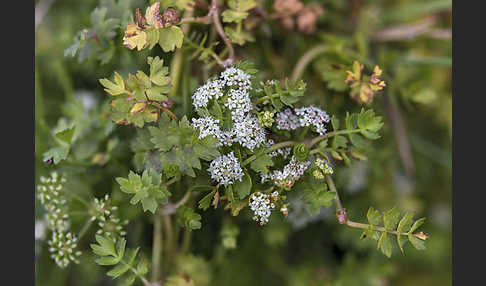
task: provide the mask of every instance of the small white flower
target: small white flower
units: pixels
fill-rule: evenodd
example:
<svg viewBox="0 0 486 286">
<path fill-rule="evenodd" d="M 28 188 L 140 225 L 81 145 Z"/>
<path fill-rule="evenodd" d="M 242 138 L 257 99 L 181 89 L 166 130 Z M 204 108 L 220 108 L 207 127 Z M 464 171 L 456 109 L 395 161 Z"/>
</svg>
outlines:
<svg viewBox="0 0 486 286">
<path fill-rule="evenodd" d="M 223 96 L 221 82 L 217 79 L 213 79 L 208 81 L 205 85 L 199 87 L 195 92 L 192 97 L 194 107 L 197 108 L 207 107 L 209 101 L 214 99 L 218 99 L 219 97 Z"/>
<path fill-rule="evenodd" d="M 276 206 L 272 203 L 271 203 L 269 199 L 269 195 L 259 192 L 254 192 L 250 198 L 249 208 L 252 210 L 254 214 L 253 219 L 258 222 L 262 225 L 268 223 L 268 219 L 271 214 L 272 209 Z"/>
<path fill-rule="evenodd" d="M 300 127 L 300 123 L 299 119 L 296 115 L 292 113 L 291 109 L 285 109 L 285 110 L 276 114 L 276 125 L 277 129 L 282 130 L 294 130 Z"/>
<path fill-rule="evenodd" d="M 305 107 L 294 109 L 299 118 L 299 122 L 301 127 L 310 126 L 315 126 L 316 130 L 320 135 L 324 135 L 327 131 L 324 123 L 329 123 L 330 119 L 329 115 L 324 111 L 317 107 L 313 106 L 308 106 L 310 107 Z"/>
<path fill-rule="evenodd" d="M 226 155 L 222 155 L 216 158 L 210 163 L 210 167 L 207 169 L 210 174 L 212 179 L 225 186 L 233 184 L 238 180 L 239 182 L 243 176 L 243 171 L 237 158 L 235 157 L 233 152 Z"/>
<path fill-rule="evenodd" d="M 51 238 L 48 242 L 49 246 L 49 252 L 51 253 L 51 257 L 56 263 L 59 267 L 64 268 L 70 264 L 70 262 L 79 263 L 77 257 L 81 255 L 81 251 L 74 251 L 76 250 L 78 238 L 70 232 L 53 232 Z"/>
<path fill-rule="evenodd" d="M 233 136 L 233 141 L 238 143 L 242 146 L 252 150 L 261 146 L 265 143 L 266 139 L 265 133 L 265 129 L 259 124 L 257 116 L 251 113 L 249 113 L 241 120 L 233 122 L 232 134 Z"/>
</svg>

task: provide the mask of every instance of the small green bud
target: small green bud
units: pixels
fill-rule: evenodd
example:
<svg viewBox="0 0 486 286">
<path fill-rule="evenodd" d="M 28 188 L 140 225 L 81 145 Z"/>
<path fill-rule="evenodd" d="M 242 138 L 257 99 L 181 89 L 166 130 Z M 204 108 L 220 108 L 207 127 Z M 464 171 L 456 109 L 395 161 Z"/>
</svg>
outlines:
<svg viewBox="0 0 486 286">
<path fill-rule="evenodd" d="M 298 161 L 304 161 L 308 159 L 309 155 L 309 150 L 306 145 L 307 144 L 301 143 L 296 145 L 295 145 L 293 149 L 293 153 L 295 157 Z"/>
<path fill-rule="evenodd" d="M 166 175 L 168 178 L 175 177 L 179 172 L 179 166 L 175 164 L 168 164 L 164 166 L 164 171 Z"/>
<path fill-rule="evenodd" d="M 271 127 L 275 121 L 274 116 L 275 112 L 267 111 L 263 111 L 265 112 L 260 112 L 258 115 L 258 119 L 260 124 L 266 127 Z"/>
<path fill-rule="evenodd" d="M 314 178 L 319 179 L 324 179 L 324 175 L 319 169 L 315 169 L 312 174 Z"/>
</svg>

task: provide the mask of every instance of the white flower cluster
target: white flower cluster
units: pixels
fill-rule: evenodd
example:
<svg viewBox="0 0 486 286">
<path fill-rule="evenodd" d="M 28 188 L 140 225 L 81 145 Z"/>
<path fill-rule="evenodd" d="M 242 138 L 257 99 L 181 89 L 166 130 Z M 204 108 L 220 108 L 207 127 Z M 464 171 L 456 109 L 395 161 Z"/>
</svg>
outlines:
<svg viewBox="0 0 486 286">
<path fill-rule="evenodd" d="M 246 74 L 243 70 L 237 68 L 231 67 L 230 67 L 221 73 L 220 78 L 220 79 L 222 86 L 233 87 L 237 87 L 236 88 L 241 90 L 245 90 L 245 91 L 251 88 L 250 75 Z"/>
<path fill-rule="evenodd" d="M 210 100 L 216 100 L 223 96 L 224 90 L 228 90 L 227 96 L 223 104 L 231 113 L 231 118 L 233 125 L 232 130 L 223 130 L 218 119 L 208 116 L 192 119 L 192 126 L 200 130 L 199 139 L 212 135 L 219 140 L 220 145 L 230 145 L 233 143 L 238 143 L 242 146 L 252 150 L 261 146 L 266 141 L 264 127 L 259 124 L 257 116 L 250 112 L 253 108 L 250 97 L 249 92 L 251 88 L 250 76 L 242 70 L 232 67 L 222 72 L 218 79 L 213 79 L 204 85 L 198 88 L 192 97 L 194 108 L 207 107 Z"/>
<path fill-rule="evenodd" d="M 59 177 L 57 172 L 52 172 L 50 177 L 40 176 L 40 183 L 37 187 L 38 193 L 38 197 L 41 203 L 45 208 L 47 212 L 46 216 L 47 226 L 50 230 L 64 232 L 69 228 L 69 217 L 66 208 L 66 200 L 63 195 L 62 191 L 65 181 L 66 181 L 64 177 Z"/>
<path fill-rule="evenodd" d="M 271 214 L 272 209 L 275 208 L 275 204 L 270 201 L 270 195 L 259 192 L 254 192 L 250 198 L 249 208 L 252 210 L 254 214 L 253 219 L 258 222 L 262 225 L 268 224 L 268 219 Z"/>
<path fill-rule="evenodd" d="M 49 252 L 51 253 L 51 257 L 56 263 L 59 267 L 64 268 L 69 265 L 70 262 L 79 263 L 77 257 L 81 255 L 81 251 L 74 251 L 76 250 L 78 238 L 70 232 L 53 232 L 51 238 L 48 242 L 49 246 Z"/>
<path fill-rule="evenodd" d="M 198 88 L 195 92 L 192 97 L 194 107 L 198 108 L 207 107 L 208 102 L 213 99 L 217 99 L 222 96 L 223 96 L 221 82 L 217 79 L 213 79 L 208 81 L 205 85 L 198 87 Z"/>
<path fill-rule="evenodd" d="M 233 130 L 232 128 L 233 141 L 238 143 L 242 146 L 247 148 L 253 151 L 254 148 L 257 148 L 263 144 L 266 140 L 264 128 L 259 124 L 258 119 L 253 113 L 249 113 L 241 120 L 233 122 Z"/>
<path fill-rule="evenodd" d="M 325 125 L 327 123 L 330 121 L 329 115 L 324 111 L 317 107 L 313 106 L 307 106 L 309 107 L 296 108 L 294 115 L 291 109 L 286 109 L 276 114 L 276 125 L 277 129 L 282 130 L 294 130 L 299 127 L 314 126 L 316 130 L 320 135 L 324 135 L 327 131 Z"/>
<path fill-rule="evenodd" d="M 315 126 L 316 130 L 320 135 L 324 135 L 326 132 L 325 123 L 329 123 L 330 119 L 329 115 L 324 111 L 317 107 L 313 106 L 305 107 L 295 109 L 296 114 L 299 116 L 299 122 L 301 127 L 310 126 Z"/>
<path fill-rule="evenodd" d="M 283 170 L 276 170 L 268 174 L 260 174 L 262 179 L 262 183 L 268 179 L 272 180 L 278 186 L 289 188 L 293 185 L 293 183 L 301 177 L 312 162 L 308 160 L 302 162 L 297 160 L 293 155 L 290 161 L 287 165 L 285 165 Z"/>
<path fill-rule="evenodd" d="M 299 119 L 296 115 L 292 113 L 291 109 L 284 109 L 286 110 L 280 112 L 276 114 L 276 125 L 277 129 L 282 130 L 294 130 L 301 126 L 300 125 Z"/>
<path fill-rule="evenodd" d="M 111 201 L 108 195 L 105 195 L 105 197 L 100 199 L 94 198 L 94 204 L 93 213 L 91 219 L 93 221 L 97 220 L 99 228 L 97 234 L 110 236 L 124 236 L 127 234 L 123 229 L 123 225 L 128 224 L 128 220 L 122 221 L 119 219 L 116 212 L 119 207 L 110 205 Z"/>
<path fill-rule="evenodd" d="M 241 181 L 243 176 L 243 171 L 240 165 L 239 160 L 235 157 L 233 152 L 228 153 L 230 154 L 220 156 L 211 161 L 208 171 L 210 174 L 212 179 L 225 186 L 233 184 L 237 180 Z"/>
<path fill-rule="evenodd" d="M 71 262 L 79 263 L 76 257 L 82 254 L 80 251 L 75 251 L 77 244 L 77 238 L 69 230 L 70 225 L 66 205 L 66 200 L 62 193 L 63 187 L 66 180 L 64 177 L 60 177 L 56 172 L 52 172 L 48 178 L 40 176 L 40 183 L 37 188 L 38 190 L 38 197 L 40 201 L 44 206 L 47 212 L 46 219 L 48 228 L 52 229 L 52 235 L 48 243 L 50 247 L 51 257 L 59 267 L 64 268 Z"/>
</svg>

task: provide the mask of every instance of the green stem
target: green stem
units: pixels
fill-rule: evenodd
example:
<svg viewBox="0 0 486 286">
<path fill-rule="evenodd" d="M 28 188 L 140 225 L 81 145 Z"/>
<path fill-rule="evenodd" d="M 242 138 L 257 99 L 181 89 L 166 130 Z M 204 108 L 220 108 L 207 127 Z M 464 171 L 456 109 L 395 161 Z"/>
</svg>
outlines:
<svg viewBox="0 0 486 286">
<path fill-rule="evenodd" d="M 278 94 L 274 94 L 272 95 L 267 95 L 257 99 L 253 104 L 256 105 L 263 103 L 263 102 L 272 98 L 278 98 L 281 96 Z"/>
<path fill-rule="evenodd" d="M 269 153 L 278 149 L 294 146 L 294 145 L 298 144 L 298 142 L 292 141 L 285 141 L 273 145 L 265 150 L 264 151 L 265 154 Z M 257 159 L 258 155 L 253 155 L 249 157 L 244 161 L 242 162 L 241 166 L 245 166 L 247 165 L 256 159 Z"/>
<path fill-rule="evenodd" d="M 306 126 L 302 132 L 303 133 L 300 133 L 297 139 L 299 141 L 301 141 L 303 139 L 310 129 L 310 126 Z"/>
<path fill-rule="evenodd" d="M 174 245 L 173 228 L 171 219 L 170 215 L 163 214 L 162 217 L 164 227 L 165 231 L 165 239 L 166 237 L 165 245 L 165 249 L 167 258 L 165 261 L 165 267 L 167 268 L 169 267 L 168 263 L 172 260 L 173 254 Z"/>
<path fill-rule="evenodd" d="M 301 77 L 307 65 L 317 56 L 329 50 L 330 49 L 328 46 L 324 45 L 318 45 L 305 52 L 304 54 L 298 61 L 296 65 L 290 78 L 290 80 L 292 83 L 294 82 Z"/>
<path fill-rule="evenodd" d="M 334 136 L 339 135 L 356 133 L 361 132 L 361 129 L 354 129 L 352 130 L 344 130 L 334 131 L 320 136 L 316 137 L 309 142 L 308 147 L 310 148 L 314 145 L 321 141 Z"/>
<path fill-rule="evenodd" d="M 152 251 L 152 269 L 153 267 L 152 276 L 152 281 L 157 282 L 160 278 L 161 271 L 162 249 L 163 238 L 162 235 L 162 214 L 158 209 L 154 216 L 153 244 Z"/>
<path fill-rule="evenodd" d="M 332 178 L 330 175 L 327 174 L 325 175 L 326 181 L 330 189 L 330 191 L 335 192 L 335 199 L 336 207 L 337 211 L 343 211 L 344 209 L 341 202 L 339 195 Z"/>
<path fill-rule="evenodd" d="M 178 181 L 180 178 L 179 176 L 176 176 L 164 183 L 165 186 L 168 186 Z"/>
<path fill-rule="evenodd" d="M 181 253 L 184 254 L 189 250 L 192 238 L 192 232 L 186 229 L 184 231 L 184 235 L 181 249 Z"/>
<path fill-rule="evenodd" d="M 146 286 L 151 286 L 152 284 L 143 276 L 139 273 L 138 272 L 135 268 L 123 260 L 121 260 L 121 263 L 129 267 L 129 268 L 138 278 L 142 280 L 143 284 Z"/>
<path fill-rule="evenodd" d="M 94 221 L 90 218 L 89 218 L 84 225 L 80 231 L 78 236 L 78 240 L 80 240 L 85 234 L 86 233 L 93 222 Z"/>
</svg>

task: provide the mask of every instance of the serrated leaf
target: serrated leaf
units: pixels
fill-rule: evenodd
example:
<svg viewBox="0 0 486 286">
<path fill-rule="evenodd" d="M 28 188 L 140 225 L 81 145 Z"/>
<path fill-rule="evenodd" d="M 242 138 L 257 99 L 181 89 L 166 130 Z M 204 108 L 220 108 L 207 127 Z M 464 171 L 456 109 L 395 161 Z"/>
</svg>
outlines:
<svg viewBox="0 0 486 286">
<path fill-rule="evenodd" d="M 189 230 L 191 231 L 193 230 L 200 229 L 201 227 L 201 217 L 199 214 L 195 213 L 193 209 L 185 206 L 180 206 L 177 210 L 177 217 L 179 225 L 183 226 Z"/>
<path fill-rule="evenodd" d="M 390 258 L 392 253 L 393 245 L 388 237 L 387 232 L 383 232 L 378 241 L 378 248 L 381 250 L 383 254 L 389 258 Z"/>
<path fill-rule="evenodd" d="M 215 192 L 217 191 L 215 190 L 213 190 L 202 198 L 198 203 L 198 207 L 201 209 L 206 210 L 208 209 L 210 205 Z"/>
<path fill-rule="evenodd" d="M 396 229 L 396 227 L 399 221 L 400 217 L 400 213 L 397 206 L 396 208 L 396 206 L 384 213 L 383 219 L 384 223 L 384 227 L 388 230 L 392 230 Z"/>
<path fill-rule="evenodd" d="M 163 50 L 164 52 L 168 52 L 173 51 L 177 48 L 181 48 L 183 41 L 184 35 L 182 31 L 182 29 L 177 26 L 171 26 L 169 27 L 160 29 L 159 32 L 159 44 Z"/>
<path fill-rule="evenodd" d="M 260 154 L 255 160 L 251 162 L 250 166 L 253 171 L 259 172 L 263 174 L 268 174 L 269 172 L 268 166 L 269 167 L 270 167 L 274 165 L 274 164 L 271 157 L 267 154 Z"/>
<path fill-rule="evenodd" d="M 138 263 L 136 268 L 138 273 L 141 275 L 146 275 L 144 274 L 148 273 L 148 264 L 146 260 L 145 259 L 141 259 Z"/>
<path fill-rule="evenodd" d="M 425 222 L 425 218 L 421 218 L 414 222 L 414 223 L 409 231 L 409 233 L 413 233 L 414 232 Z"/>
<path fill-rule="evenodd" d="M 56 166 L 59 162 L 66 159 L 68 155 L 70 150 L 69 146 L 59 146 L 50 149 L 47 151 L 43 153 L 43 161 L 53 160 L 52 161 Z"/>
<path fill-rule="evenodd" d="M 104 256 L 106 257 L 101 257 L 95 260 L 95 264 L 96 263 L 99 265 L 115 265 L 119 263 L 120 259 L 116 257 L 110 257 Z"/>
<path fill-rule="evenodd" d="M 367 215 L 368 222 L 372 225 L 380 225 L 381 221 L 382 221 L 381 214 L 376 210 L 372 207 L 371 206 L 368 210 Z"/>
<path fill-rule="evenodd" d="M 125 33 L 123 39 L 123 45 L 131 50 L 135 48 L 139 51 L 143 49 L 146 46 L 147 42 L 147 34 L 143 31 L 139 29 L 138 29 L 137 25 L 133 24 L 128 24 L 126 28 Z"/>
<path fill-rule="evenodd" d="M 105 78 L 99 80 L 99 81 L 105 88 L 104 90 L 109 94 L 114 96 L 119 95 L 125 93 L 125 85 L 122 77 L 116 72 L 114 72 L 114 80 L 113 82 Z"/>
<path fill-rule="evenodd" d="M 236 193 L 237 193 L 239 198 L 242 199 L 243 199 L 250 194 L 252 186 L 252 182 L 251 178 L 247 172 L 246 171 L 243 177 L 242 178 L 242 182 L 238 181 L 233 184 L 233 188 Z"/>
<path fill-rule="evenodd" d="M 55 135 L 55 137 L 64 142 L 70 145 L 74 134 L 75 128 L 74 124 L 72 127 L 68 128 L 62 130 L 57 132 Z"/>
<path fill-rule="evenodd" d="M 246 18 L 247 18 L 249 14 L 246 12 L 231 10 L 230 9 L 223 11 L 224 12 L 220 15 L 222 16 L 222 21 L 226 23 L 236 22 L 240 22 Z"/>
<path fill-rule="evenodd" d="M 426 249 L 425 242 L 422 240 L 413 236 L 412 234 L 409 234 L 408 237 L 409 240 L 414 247 L 415 249 L 420 250 L 424 250 Z"/>
<path fill-rule="evenodd" d="M 397 230 L 398 234 L 397 237 L 397 241 L 401 251 L 402 251 L 403 254 L 403 246 L 406 242 L 407 240 L 405 236 L 399 234 L 408 232 L 412 224 L 414 213 L 412 212 L 407 212 L 402 218 L 398 224 Z"/>
<path fill-rule="evenodd" d="M 149 29 L 145 30 L 146 36 L 146 41 L 150 50 L 159 42 L 159 31 L 158 29 L 152 28 L 153 29 Z"/>
<path fill-rule="evenodd" d="M 118 264 L 118 265 L 114 267 L 114 268 L 107 272 L 107 275 L 113 278 L 114 279 L 122 275 L 127 272 L 130 268 L 130 266 L 126 264 Z"/>
<path fill-rule="evenodd" d="M 125 253 L 126 240 L 124 238 L 120 238 L 116 243 L 116 248 L 117 256 L 122 259 Z"/>
</svg>

